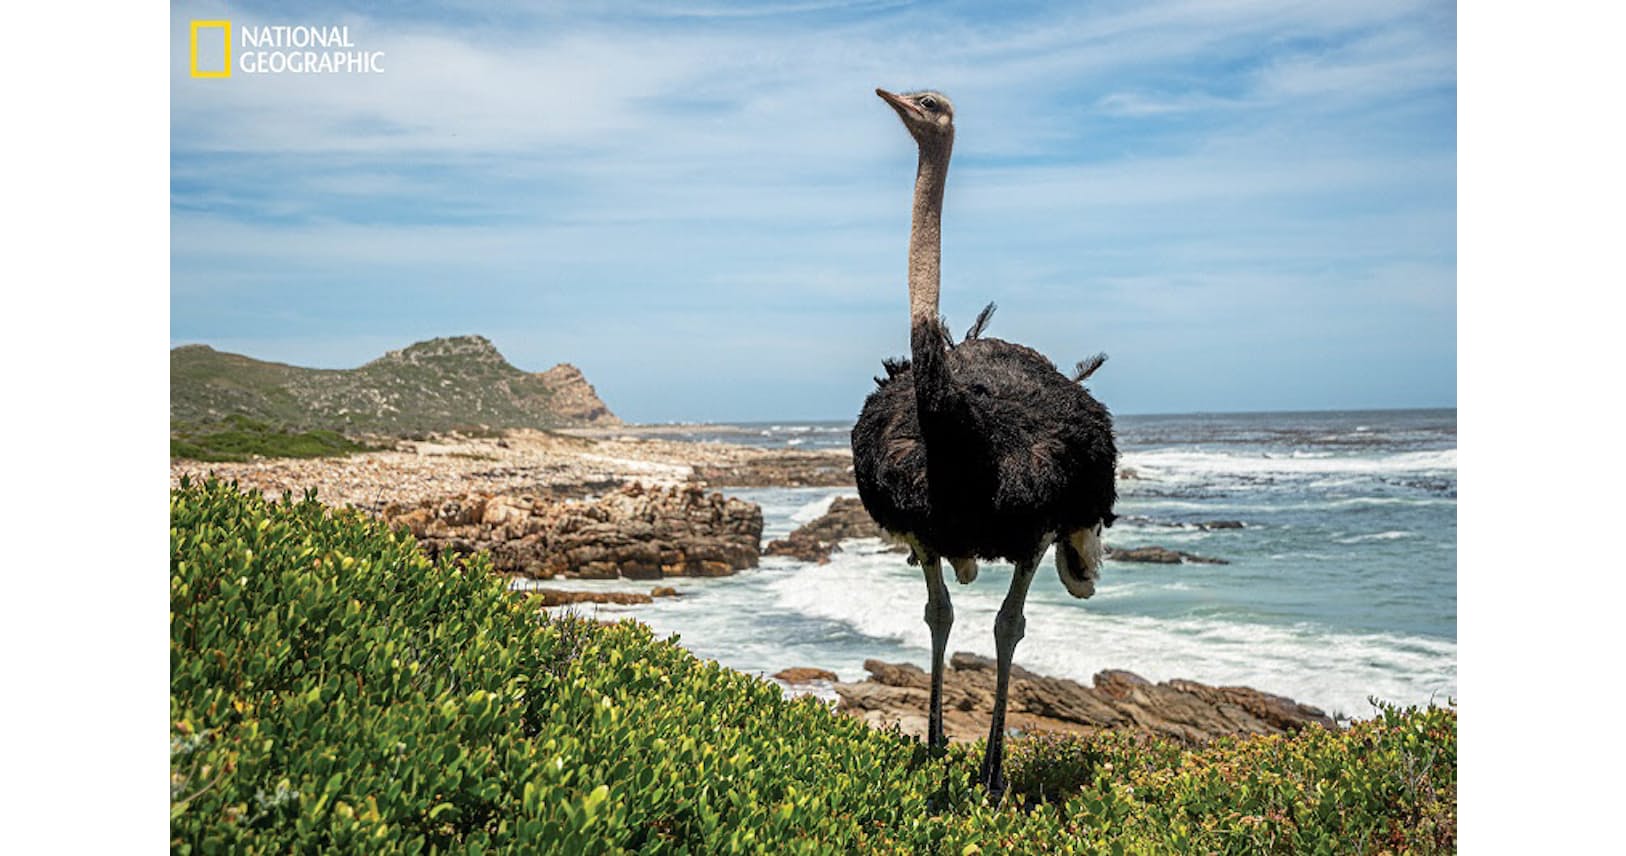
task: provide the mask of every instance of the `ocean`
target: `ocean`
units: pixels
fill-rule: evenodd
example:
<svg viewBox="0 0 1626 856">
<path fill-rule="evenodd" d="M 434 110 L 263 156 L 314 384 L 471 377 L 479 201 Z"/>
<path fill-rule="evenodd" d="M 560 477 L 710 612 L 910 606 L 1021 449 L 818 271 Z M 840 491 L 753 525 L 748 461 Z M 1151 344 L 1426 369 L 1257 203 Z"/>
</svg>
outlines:
<svg viewBox="0 0 1626 856">
<path fill-rule="evenodd" d="M 1116 548 L 1154 545 L 1227 560 L 1227 565 L 1106 563 L 1095 597 L 1081 601 L 1068 596 L 1047 557 L 1030 591 L 1026 636 L 1015 653 L 1016 663 L 1033 671 L 1088 682 L 1099 669 L 1127 669 L 1153 681 L 1186 678 L 1217 685 L 1245 685 L 1313 704 L 1338 717 L 1367 718 L 1372 698 L 1402 704 L 1444 703 L 1456 695 L 1456 414 L 1454 410 L 1118 416 L 1116 422 L 1121 459 L 1119 518 L 1104 540 Z M 850 542 L 826 566 L 767 556 L 759 567 L 728 578 L 672 580 L 684 596 L 631 607 L 597 606 L 602 617 L 632 615 L 702 656 L 743 671 L 767 674 L 792 666 L 827 667 L 846 680 L 863 679 L 866 657 L 929 666 L 929 635 L 922 618 L 926 590 L 918 570 L 873 540 Z M 956 618 L 948 649 L 993 656 L 992 620 L 1011 577 L 1009 565 L 984 563 L 974 584 L 950 587 Z M 850 488 L 724 488 L 724 492 L 762 505 L 765 543 L 820 515 L 836 496 L 857 494 Z M 846 447 L 850 422 L 707 426 L 688 439 L 781 447 Z M 572 581 L 568 588 L 648 590 L 647 581 Z M 1204 526 L 1215 521 L 1240 521 L 1240 529 Z"/>
</svg>

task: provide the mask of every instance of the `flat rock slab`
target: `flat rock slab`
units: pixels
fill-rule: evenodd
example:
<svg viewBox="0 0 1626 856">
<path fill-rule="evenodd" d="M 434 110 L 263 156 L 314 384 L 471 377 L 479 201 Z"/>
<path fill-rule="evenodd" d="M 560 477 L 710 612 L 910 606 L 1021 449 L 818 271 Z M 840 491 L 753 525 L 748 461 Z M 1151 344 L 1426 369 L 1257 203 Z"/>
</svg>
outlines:
<svg viewBox="0 0 1626 856">
<path fill-rule="evenodd" d="M 652 603 L 655 598 L 680 596 L 675 588 L 662 586 L 653 588 L 648 594 L 635 592 L 593 591 L 565 590 L 546 588 L 536 588 L 516 590 L 515 594 L 534 600 L 539 601 L 539 606 L 550 607 L 580 603 L 601 603 L 625 605 L 631 605 Z"/>
<path fill-rule="evenodd" d="M 773 675 L 774 678 L 789 684 L 803 684 L 815 681 L 824 681 L 833 683 L 839 680 L 838 674 L 824 669 L 809 667 L 794 667 L 785 669 Z"/>
<path fill-rule="evenodd" d="M 625 605 L 651 603 L 653 599 L 648 595 L 640 593 L 563 591 L 546 589 L 536 589 L 522 592 L 525 597 L 540 602 L 540 606 L 549 607 L 580 603 L 600 603 Z"/>
<path fill-rule="evenodd" d="M 695 478 L 709 484 L 739 487 L 834 487 L 855 485 L 851 455 L 844 450 L 818 450 L 800 451 L 762 450 L 759 454 L 744 459 L 722 463 L 699 463 L 694 468 Z"/>
<path fill-rule="evenodd" d="M 1108 670 L 1095 674 L 1091 688 L 1068 679 L 1042 676 L 1013 665 L 1006 721 L 1011 730 L 1089 734 L 1104 729 L 1132 729 L 1196 746 L 1218 737 L 1290 733 L 1309 727 L 1336 729 L 1335 722 L 1320 709 L 1247 687 L 1215 687 L 1188 680 L 1174 680 L 1155 684 L 1128 671 Z M 871 677 L 863 682 L 834 684 L 842 711 L 878 727 L 897 725 L 906 733 L 924 737 L 930 689 L 930 674 L 911 664 L 871 660 L 864 664 Z M 945 730 L 951 741 L 972 741 L 986 737 L 993 706 L 996 668 L 992 659 L 963 652 L 954 654 L 945 671 L 943 698 Z"/>
<path fill-rule="evenodd" d="M 1207 557 L 1157 546 L 1149 546 L 1134 548 L 1119 548 L 1107 546 L 1105 550 L 1105 558 L 1113 561 L 1139 563 L 1168 564 L 1194 563 L 1199 564 L 1230 564 L 1227 560 L 1211 557 Z"/>
</svg>

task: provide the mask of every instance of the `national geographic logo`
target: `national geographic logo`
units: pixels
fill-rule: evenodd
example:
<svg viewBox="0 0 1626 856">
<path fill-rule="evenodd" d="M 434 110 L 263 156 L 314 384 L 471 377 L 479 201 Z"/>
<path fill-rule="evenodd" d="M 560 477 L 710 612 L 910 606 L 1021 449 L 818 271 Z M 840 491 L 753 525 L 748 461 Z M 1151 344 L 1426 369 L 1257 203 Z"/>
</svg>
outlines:
<svg viewBox="0 0 1626 856">
<path fill-rule="evenodd" d="M 234 29 L 229 20 L 193 20 L 190 29 L 190 73 L 193 78 L 231 78 L 235 71 L 248 74 L 383 74 L 385 52 L 360 49 L 352 39 L 349 26 L 269 25 L 247 25 Z"/>
<path fill-rule="evenodd" d="M 190 60 L 191 76 L 195 78 L 219 78 L 231 76 L 231 21 L 219 20 L 191 21 L 190 38 Z"/>
</svg>

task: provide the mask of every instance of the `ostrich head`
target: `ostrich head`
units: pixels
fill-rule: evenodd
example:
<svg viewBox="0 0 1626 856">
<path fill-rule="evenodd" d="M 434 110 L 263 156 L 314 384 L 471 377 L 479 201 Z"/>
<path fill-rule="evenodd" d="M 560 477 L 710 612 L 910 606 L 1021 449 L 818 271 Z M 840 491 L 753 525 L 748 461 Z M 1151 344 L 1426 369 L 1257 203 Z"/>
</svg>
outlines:
<svg viewBox="0 0 1626 856">
<path fill-rule="evenodd" d="M 897 94 L 878 88 L 875 92 L 896 111 L 911 134 L 922 147 L 941 145 L 952 140 L 954 132 L 953 119 L 953 106 L 949 99 L 941 93 L 929 90 L 911 93 Z"/>
</svg>

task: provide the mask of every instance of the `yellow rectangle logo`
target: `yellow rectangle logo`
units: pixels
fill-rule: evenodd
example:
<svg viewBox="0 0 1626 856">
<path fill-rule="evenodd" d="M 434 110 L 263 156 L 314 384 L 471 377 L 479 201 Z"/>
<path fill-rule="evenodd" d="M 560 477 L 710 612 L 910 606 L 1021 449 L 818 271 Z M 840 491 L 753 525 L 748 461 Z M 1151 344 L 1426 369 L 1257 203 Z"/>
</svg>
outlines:
<svg viewBox="0 0 1626 856">
<path fill-rule="evenodd" d="M 226 20 L 193 20 L 190 29 L 190 75 L 195 78 L 223 78 L 231 76 L 231 23 Z"/>
</svg>

